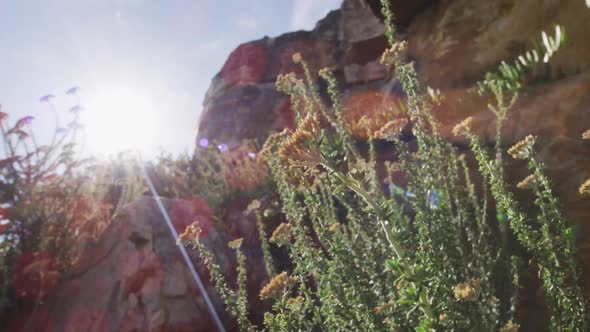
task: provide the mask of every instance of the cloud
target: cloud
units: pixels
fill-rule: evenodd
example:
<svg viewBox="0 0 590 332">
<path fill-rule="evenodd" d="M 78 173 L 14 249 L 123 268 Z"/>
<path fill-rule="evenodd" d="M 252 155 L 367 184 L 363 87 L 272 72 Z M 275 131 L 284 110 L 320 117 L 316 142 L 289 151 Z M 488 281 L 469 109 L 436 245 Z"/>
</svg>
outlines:
<svg viewBox="0 0 590 332">
<path fill-rule="evenodd" d="M 309 30 L 313 29 L 315 25 L 320 19 L 324 18 L 329 11 L 340 8 L 342 0 L 295 0 L 293 7 L 293 14 L 291 18 L 291 29 L 296 30 L 304 29 Z"/>
</svg>

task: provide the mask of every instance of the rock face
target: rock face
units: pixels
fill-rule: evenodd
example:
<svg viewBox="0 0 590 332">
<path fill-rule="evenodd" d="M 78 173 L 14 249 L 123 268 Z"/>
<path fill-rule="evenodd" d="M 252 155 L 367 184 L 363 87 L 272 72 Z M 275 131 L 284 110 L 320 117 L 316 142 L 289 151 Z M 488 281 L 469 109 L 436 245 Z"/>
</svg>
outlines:
<svg viewBox="0 0 590 332">
<path fill-rule="evenodd" d="M 558 53 L 550 67 L 545 67 L 543 80 L 525 89 L 506 123 L 502 144 L 508 147 L 528 134 L 538 135 L 540 154 L 569 217 L 584 228 L 589 228 L 590 204 L 577 195 L 576 189 L 590 174 L 590 145 L 580 139 L 581 133 L 590 127 L 590 48 L 586 36 L 590 28 L 590 10 L 584 6 L 584 1 L 536 0 L 429 0 L 409 1 L 393 0 L 392 4 L 402 37 L 408 41 L 410 59 L 414 61 L 422 82 L 446 95 L 446 100 L 433 112 L 440 122 L 442 135 L 460 146 L 466 143 L 450 135 L 451 128 L 466 116 L 474 116 L 475 130 L 489 142 L 495 138 L 491 113 L 485 110 L 486 101 L 469 93 L 468 88 L 501 62 L 530 47 L 530 41 L 557 23 L 562 24 L 569 35 L 569 46 Z M 298 51 L 308 63 L 312 74 L 325 67 L 332 68 L 341 85 L 345 117 L 351 128 L 366 114 L 376 119 L 387 114 L 390 108 L 398 109 L 404 98 L 399 84 L 378 60 L 387 46 L 379 13 L 379 0 L 345 0 L 340 10 L 332 12 L 311 31 L 300 31 L 246 43 L 235 49 L 213 80 L 206 97 L 199 125 L 199 139 L 226 144 L 234 159 L 245 159 L 241 145 L 243 140 L 263 141 L 270 133 L 295 125 L 289 99 L 275 91 L 274 83 L 278 74 L 302 71 L 290 58 Z M 75 271 L 61 281 L 43 303 L 15 318 L 10 331 L 213 331 L 214 325 L 199 292 L 153 199 L 145 197 L 123 209 L 96 243 L 87 246 Z M 249 269 L 249 299 L 256 301 L 258 291 L 266 280 L 253 217 L 243 214 L 248 202 L 237 199 L 227 203 L 221 226 L 215 227 L 211 212 L 201 199 L 163 200 L 178 232 L 195 220 L 201 222 L 206 245 L 215 252 L 219 264 L 228 276 L 232 276 L 235 257 L 226 245 L 228 241 L 242 236 Z M 190 253 L 227 328 L 231 330 L 235 325 L 223 310 L 221 303 L 195 253 Z M 516 182 L 527 173 L 521 163 L 511 162 L 509 176 Z M 246 190 L 254 185 L 237 177 L 232 180 L 238 188 Z M 582 258 L 590 257 L 590 248 L 583 236 Z M 260 316 L 266 307 L 257 303 L 254 314 Z M 527 326 L 532 326 L 537 317 L 520 320 Z M 590 265 L 582 264 L 589 282 Z M 352 132 L 357 139 L 364 139 L 363 132 Z"/>
<path fill-rule="evenodd" d="M 590 175 L 588 145 L 579 140 L 581 133 L 590 127 L 590 101 L 589 97 L 590 51 L 586 36 L 590 28 L 590 9 L 586 8 L 583 1 L 531 0 L 474 1 L 470 0 L 424 1 L 413 2 L 391 1 L 401 27 L 401 37 L 408 41 L 410 59 L 414 61 L 422 83 L 438 90 L 447 98 L 434 112 L 440 122 L 443 136 L 459 144 L 465 143 L 450 134 L 452 127 L 467 116 L 474 116 L 477 130 L 489 141 L 493 139 L 495 130 L 491 113 L 486 110 L 487 101 L 468 91 L 489 70 L 494 70 L 502 60 L 509 60 L 532 47 L 532 41 L 539 39 L 541 30 L 551 32 L 555 23 L 564 26 L 569 42 L 552 60 L 551 65 L 541 68 L 540 82 L 532 84 L 523 91 L 519 101 L 506 122 L 501 143 L 508 147 L 529 134 L 538 135 L 541 154 L 572 219 L 583 221 L 590 213 L 574 188 Z M 400 85 L 378 60 L 386 47 L 383 25 L 377 15 L 380 1 L 345 0 L 340 10 L 332 12 L 317 24 L 314 30 L 294 32 L 274 38 L 266 38 L 241 45 L 232 53 L 220 72 L 213 80 L 206 97 L 199 125 L 199 137 L 238 146 L 243 139 L 262 141 L 271 133 L 293 125 L 293 116 L 288 99 L 275 90 L 274 83 L 278 74 L 292 72 L 300 73 L 299 66 L 292 63 L 291 55 L 299 51 L 308 62 L 312 74 L 324 67 L 332 68 L 341 85 L 345 119 L 358 139 L 364 135 L 354 131 L 355 123 L 365 114 L 377 118 L 403 100 Z"/>
<path fill-rule="evenodd" d="M 127 206 L 117 215 L 109 227 L 96 243 L 88 246 L 75 270 L 61 282 L 44 303 L 38 305 L 28 314 L 17 318 L 12 324 L 15 332 L 20 325 L 20 331 L 80 331 L 91 332 L 114 331 L 212 331 L 216 328 L 203 299 L 154 200 L 146 197 Z M 259 248 L 257 244 L 256 230 L 249 232 L 246 226 L 236 226 L 226 232 L 219 232 L 213 227 L 213 219 L 203 200 L 193 198 L 189 200 L 164 199 L 163 202 L 176 229 L 183 232 L 185 226 L 196 220 L 201 224 L 203 241 L 209 249 L 215 252 L 216 261 L 231 281 L 235 276 L 233 254 L 225 243 L 233 238 L 249 236 L 243 246 L 249 268 L 263 265 Z M 199 262 L 197 253 L 189 249 L 189 254 L 203 280 L 208 293 L 212 298 L 225 326 L 230 330 L 235 329 L 233 321 L 225 314 L 222 303 L 209 281 L 206 269 Z M 258 273 L 250 275 L 249 288 L 253 290 L 250 296 L 254 301 L 266 274 L 258 268 Z M 240 206 L 232 212 L 241 216 L 242 224 L 248 224 L 249 219 L 241 214 L 245 206 Z M 227 223 L 236 223 L 234 215 Z"/>
<path fill-rule="evenodd" d="M 539 40 L 541 31 L 553 32 L 554 24 L 562 24 L 568 36 L 568 45 L 558 52 L 549 66 L 541 66 L 536 81 L 525 88 L 513 110 L 509 113 L 501 143 L 507 148 L 528 134 L 539 136 L 537 147 L 562 204 L 571 220 L 581 226 L 583 240 L 589 233 L 590 202 L 577 194 L 577 187 L 590 176 L 590 144 L 581 140 L 581 133 L 590 128 L 590 46 L 587 42 L 587 34 L 590 29 L 590 10 L 583 1 L 537 0 L 441 0 L 405 1 L 391 0 L 402 37 L 408 42 L 408 57 L 413 61 L 423 84 L 438 90 L 447 97 L 434 112 L 441 124 L 441 131 L 444 137 L 459 145 L 465 145 L 464 141 L 451 135 L 451 127 L 468 116 L 473 116 L 476 130 L 488 143 L 494 140 L 495 129 L 492 114 L 486 110 L 487 101 L 472 94 L 469 89 L 504 60 L 511 60 L 531 47 L 533 41 Z M 300 74 L 298 67 L 291 62 L 291 54 L 299 52 L 308 63 L 312 73 L 326 66 L 333 70 L 341 86 L 345 118 L 352 129 L 362 115 L 380 116 L 380 109 L 397 109 L 395 105 L 403 100 L 400 84 L 378 60 L 387 46 L 379 11 L 379 0 L 344 0 L 341 9 L 330 13 L 311 31 L 300 31 L 273 38 L 264 38 L 241 45 L 232 53 L 219 74 L 214 77 L 205 100 L 199 126 L 199 138 L 206 138 L 235 146 L 245 139 L 263 141 L 271 133 L 293 125 L 293 117 L 288 100 L 275 90 L 274 82 L 278 74 L 294 71 Z M 526 175 L 525 165 L 510 161 L 508 177 L 517 182 Z M 590 265 L 582 264 L 586 278 L 586 288 L 590 294 Z M 590 257 L 590 245 L 581 244 L 581 258 Z M 325 86 L 319 81 L 321 93 L 325 96 Z M 362 140 L 363 135 L 353 131 L 354 136 Z M 236 62 L 245 68 L 236 70 Z"/>
</svg>

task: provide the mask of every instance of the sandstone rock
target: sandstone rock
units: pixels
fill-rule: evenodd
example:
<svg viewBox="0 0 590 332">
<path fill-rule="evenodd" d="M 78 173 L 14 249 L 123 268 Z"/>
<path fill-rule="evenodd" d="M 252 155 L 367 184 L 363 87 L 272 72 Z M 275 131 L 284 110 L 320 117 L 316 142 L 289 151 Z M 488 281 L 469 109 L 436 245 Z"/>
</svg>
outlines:
<svg viewBox="0 0 590 332">
<path fill-rule="evenodd" d="M 119 213 L 95 245 L 90 245 L 83 254 L 81 263 L 71 275 L 66 276 L 44 302 L 34 307 L 31 312 L 12 323 L 20 331 L 171 331 L 212 331 L 216 328 L 201 295 L 153 199 L 146 197 L 127 206 Z M 206 231 L 203 235 L 203 241 L 208 248 L 215 252 L 217 262 L 230 280 L 235 280 L 235 258 L 225 243 L 232 238 L 212 226 L 208 209 L 199 198 L 185 200 L 162 200 L 177 230 L 182 230 L 188 223 L 197 220 Z M 191 249 L 189 253 L 227 328 L 232 331 L 234 326 L 216 292 L 208 279 L 208 273 L 198 258 L 198 254 Z M 252 287 L 251 294 L 256 294 L 267 276 L 251 266 L 253 273 L 248 279 Z M 260 252 L 253 249 L 259 246 L 255 237 L 249 241 L 255 244 L 245 246 L 249 264 L 260 264 Z M 246 236 L 238 232 L 237 236 Z"/>
<path fill-rule="evenodd" d="M 564 26 L 569 43 L 557 53 L 550 64 L 540 67 L 533 82 L 522 91 L 519 101 L 509 113 L 500 142 L 505 149 L 530 133 L 539 137 L 536 147 L 567 215 L 579 227 L 578 238 L 581 259 L 590 258 L 590 203 L 577 194 L 577 187 L 590 176 L 590 144 L 580 138 L 581 133 L 590 127 L 590 47 L 586 40 L 590 25 L 590 13 L 583 1 L 529 0 L 474 1 L 470 0 L 433 0 L 407 1 L 391 0 L 400 32 L 397 36 L 408 41 L 408 58 L 413 61 L 423 84 L 439 90 L 445 98 L 432 112 L 439 122 L 442 136 L 463 149 L 466 145 L 465 139 L 450 134 L 454 125 L 468 116 L 473 116 L 476 133 L 489 145 L 495 140 L 495 126 L 492 114 L 487 110 L 488 98 L 476 95 L 471 88 L 490 70 L 495 70 L 502 60 L 510 60 L 532 47 L 543 29 L 552 34 L 555 23 Z M 291 53 L 299 52 L 308 60 L 313 71 L 326 66 L 332 69 L 339 82 L 342 94 L 343 112 L 349 128 L 357 139 L 364 140 L 367 134 L 354 128 L 364 115 L 372 129 L 395 114 L 386 110 L 404 99 L 400 84 L 386 67 L 379 64 L 380 55 L 388 46 L 380 20 L 380 0 L 345 0 L 340 11 L 332 12 L 311 31 L 291 33 L 275 38 L 267 38 L 254 42 L 266 45 L 270 66 L 261 82 L 247 88 L 227 87 L 219 82 L 219 75 L 214 78 L 206 98 L 199 128 L 199 136 L 226 141 L 237 146 L 242 138 L 253 138 L 261 142 L 271 133 L 293 125 L 293 113 L 283 95 L 272 91 L 276 76 L 289 70 L 302 74 L 300 68 L 289 62 Z M 535 329 L 548 325 L 536 316 L 544 310 L 539 296 L 527 298 L 529 311 L 519 313 L 523 325 Z M 506 157 L 509 182 L 516 183 L 528 174 L 525 164 Z M 389 160 L 393 158 L 389 147 L 378 147 L 378 160 Z M 590 267 L 583 264 L 587 292 L 590 297 Z M 320 92 L 327 102 L 325 84 L 318 80 Z M 513 187 L 518 196 L 530 201 L 531 197 Z M 242 107 L 244 114 L 230 111 Z M 531 279 L 531 288 L 539 286 Z M 405 181 L 402 173 L 398 180 Z"/>
</svg>

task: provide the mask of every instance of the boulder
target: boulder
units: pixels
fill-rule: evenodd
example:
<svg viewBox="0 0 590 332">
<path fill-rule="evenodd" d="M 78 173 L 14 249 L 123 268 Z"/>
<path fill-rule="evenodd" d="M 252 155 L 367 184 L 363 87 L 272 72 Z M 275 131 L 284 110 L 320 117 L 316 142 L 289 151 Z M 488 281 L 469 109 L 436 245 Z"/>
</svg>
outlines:
<svg viewBox="0 0 590 332">
<path fill-rule="evenodd" d="M 145 197 L 124 207 L 117 215 L 96 243 L 88 244 L 79 262 L 71 273 L 63 279 L 46 299 L 15 319 L 12 325 L 15 331 L 82 331 L 91 332 L 114 331 L 214 331 L 216 327 L 200 292 L 154 199 Z M 234 252 L 225 245 L 231 239 L 230 232 L 215 227 L 210 210 L 200 198 L 184 199 L 162 199 L 177 231 L 182 232 L 187 225 L 197 220 L 203 230 L 202 238 L 206 246 L 215 253 L 216 262 L 230 281 L 236 280 Z M 235 330 L 235 324 L 226 312 L 218 294 L 210 282 L 207 271 L 195 250 L 189 248 L 188 251 L 219 314 L 228 330 Z M 237 232 L 237 236 L 249 236 L 244 248 L 248 264 L 260 265 L 261 255 L 256 231 L 247 233 Z M 253 269 L 256 273 L 249 276 L 250 296 L 255 302 L 257 293 L 267 278 L 263 270 Z M 241 219 L 234 216 L 231 222 Z M 261 311 L 265 306 L 259 305 Z"/>
</svg>

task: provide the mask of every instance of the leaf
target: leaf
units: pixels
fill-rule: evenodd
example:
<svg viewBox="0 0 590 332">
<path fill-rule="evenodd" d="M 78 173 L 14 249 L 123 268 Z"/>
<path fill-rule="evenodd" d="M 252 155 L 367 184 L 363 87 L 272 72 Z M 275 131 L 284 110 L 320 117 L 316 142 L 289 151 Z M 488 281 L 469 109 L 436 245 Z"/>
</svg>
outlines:
<svg viewBox="0 0 590 332">
<path fill-rule="evenodd" d="M 549 41 L 548 37 L 545 31 L 543 31 L 542 34 L 542 40 L 547 51 L 547 52 L 551 52 L 552 51 L 552 47 L 550 42 Z"/>
</svg>

